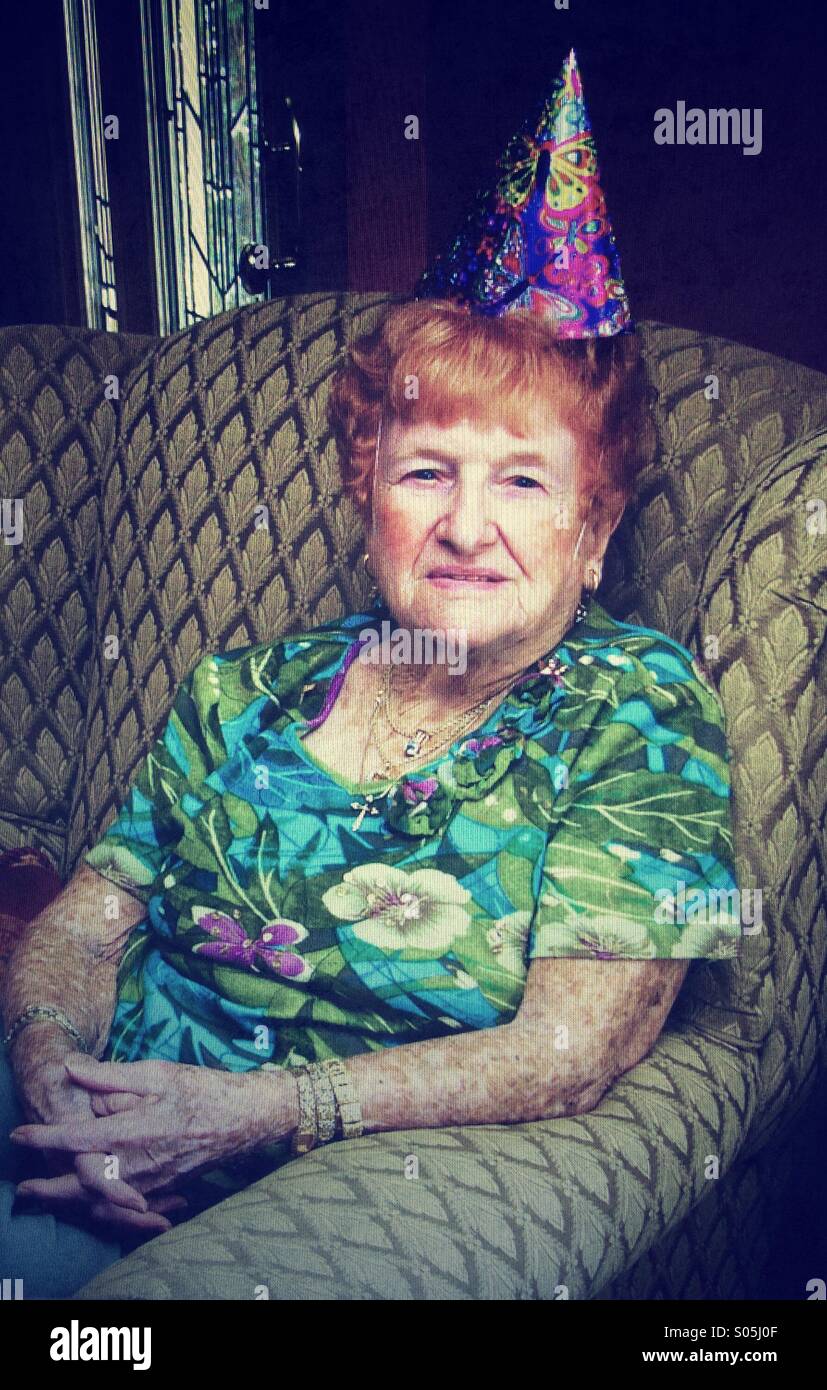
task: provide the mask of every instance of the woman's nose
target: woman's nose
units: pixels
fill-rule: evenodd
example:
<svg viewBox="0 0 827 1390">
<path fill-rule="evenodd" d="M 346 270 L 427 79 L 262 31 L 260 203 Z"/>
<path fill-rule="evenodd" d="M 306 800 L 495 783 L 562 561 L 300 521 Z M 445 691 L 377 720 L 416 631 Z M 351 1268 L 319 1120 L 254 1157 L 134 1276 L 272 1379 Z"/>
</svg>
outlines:
<svg viewBox="0 0 827 1390">
<path fill-rule="evenodd" d="M 484 485 L 470 485 L 465 483 L 454 488 L 447 502 L 438 531 L 439 537 L 467 549 L 494 538 L 494 506 L 490 490 Z"/>
</svg>

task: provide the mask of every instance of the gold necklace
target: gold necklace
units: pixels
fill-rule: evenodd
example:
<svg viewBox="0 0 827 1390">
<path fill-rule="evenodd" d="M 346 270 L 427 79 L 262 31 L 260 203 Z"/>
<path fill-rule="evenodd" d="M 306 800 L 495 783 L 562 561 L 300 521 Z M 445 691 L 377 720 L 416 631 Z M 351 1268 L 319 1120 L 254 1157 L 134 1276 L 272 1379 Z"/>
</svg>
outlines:
<svg viewBox="0 0 827 1390">
<path fill-rule="evenodd" d="M 384 753 L 376 732 L 373 732 L 373 742 L 382 763 L 383 775 L 387 777 L 404 770 L 405 762 L 398 757 L 389 759 Z M 429 762 L 432 762 L 441 751 L 452 744 L 460 730 L 455 726 L 433 744 L 429 751 Z M 406 743 L 403 758 L 407 759 L 416 755 L 419 750 L 415 745 L 415 740 L 410 740 Z M 475 717 L 467 716 L 464 722 L 466 727 L 473 728 L 477 722 Z M 382 774 L 376 772 L 373 777 L 379 778 Z M 408 753 L 409 746 L 412 750 Z"/>
<path fill-rule="evenodd" d="M 397 757 L 393 759 L 386 755 L 380 742 L 377 725 L 380 711 L 392 730 L 405 739 L 404 758 L 416 757 L 427 738 L 433 738 L 433 733 L 419 728 L 411 737 L 393 723 L 386 708 L 389 685 L 389 668 L 383 675 L 382 688 L 375 698 L 361 767 L 360 780 L 364 781 L 365 765 L 372 742 L 376 750 L 382 768 L 373 772 L 372 780 L 383 780 L 396 777 L 406 764 Z M 497 696 L 497 692 L 437 728 L 447 728 L 448 732 L 435 742 L 430 749 L 431 760 L 441 751 L 452 743 L 459 730 L 466 726 L 474 727 L 479 721 L 482 712 Z M 369 809 L 375 814 L 372 807 L 362 808 L 353 803 L 355 809 Z M 386 795 L 390 787 L 378 795 Z"/>
<path fill-rule="evenodd" d="M 392 731 L 405 739 L 404 753 L 406 757 L 413 757 L 417 755 L 425 742 L 443 729 L 449 729 L 448 744 L 452 741 L 454 731 L 461 729 L 471 721 L 475 723 L 500 692 L 496 692 L 431 730 L 419 726 L 412 734 L 398 727 L 393 721 L 390 711 L 391 677 L 391 666 L 384 669 L 381 689 L 376 701 Z"/>
<path fill-rule="evenodd" d="M 380 690 L 375 698 L 368 729 L 368 734 L 360 770 L 360 781 L 364 782 L 365 765 L 372 741 L 375 745 L 382 767 L 372 773 L 372 781 L 388 780 L 388 786 L 377 792 L 363 794 L 363 802 L 353 801 L 350 806 L 359 813 L 353 827 L 357 832 L 366 814 L 377 815 L 379 810 L 374 804 L 394 791 L 398 774 L 405 767 L 398 759 L 391 761 L 385 756 L 375 733 L 380 711 L 393 732 L 406 739 L 403 757 L 408 758 L 418 755 L 424 742 L 433 736 L 430 731 L 418 727 L 413 736 L 408 735 L 394 724 L 389 712 L 390 670 L 389 665 L 384 672 Z M 512 686 L 508 686 L 493 694 L 450 722 L 437 728 L 449 727 L 449 734 L 431 746 L 431 762 L 437 753 L 450 744 L 459 725 L 478 721 L 478 715 L 499 695 L 502 699 Z M 562 669 L 558 657 L 548 657 L 537 662 L 538 674 L 557 677 Z M 588 610 L 581 603 L 575 616 L 575 622 L 581 622 Z"/>
</svg>

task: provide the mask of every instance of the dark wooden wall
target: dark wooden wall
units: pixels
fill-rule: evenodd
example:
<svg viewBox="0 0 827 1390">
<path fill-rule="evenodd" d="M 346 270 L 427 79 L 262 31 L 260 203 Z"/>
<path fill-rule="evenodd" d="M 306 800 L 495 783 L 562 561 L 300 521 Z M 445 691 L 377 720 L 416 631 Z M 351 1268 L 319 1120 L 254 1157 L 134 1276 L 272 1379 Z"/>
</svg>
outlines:
<svg viewBox="0 0 827 1390">
<path fill-rule="evenodd" d="M 537 95 L 550 86 L 570 45 L 576 47 L 633 314 L 721 334 L 827 371 L 823 314 L 827 276 L 822 246 L 827 198 L 822 0 L 793 0 L 783 6 L 756 5 L 750 0 L 695 0 L 688 6 L 658 0 L 574 0 L 562 11 L 550 0 L 521 0 L 508 6 L 486 0 L 306 0 L 271 0 L 260 51 L 270 101 L 289 91 L 302 122 L 306 264 L 294 288 L 408 291 L 425 265 L 450 237 L 476 187 L 488 179 L 496 157 Z M 60 0 L 10 9 L 0 50 L 0 139 L 4 185 L 0 208 L 0 322 L 83 322 L 76 270 L 78 248 Z M 126 329 L 154 331 L 144 166 L 136 120 L 132 147 L 123 140 L 110 175 L 122 198 L 114 229 Z M 705 108 L 761 107 L 764 149 L 757 157 L 732 147 L 655 146 L 654 110 L 680 101 Z M 102 43 L 121 65 L 105 100 L 135 104 L 140 57 L 135 40 L 134 0 L 98 0 L 107 17 Z M 404 118 L 420 117 L 420 140 L 404 139 Z"/>
</svg>

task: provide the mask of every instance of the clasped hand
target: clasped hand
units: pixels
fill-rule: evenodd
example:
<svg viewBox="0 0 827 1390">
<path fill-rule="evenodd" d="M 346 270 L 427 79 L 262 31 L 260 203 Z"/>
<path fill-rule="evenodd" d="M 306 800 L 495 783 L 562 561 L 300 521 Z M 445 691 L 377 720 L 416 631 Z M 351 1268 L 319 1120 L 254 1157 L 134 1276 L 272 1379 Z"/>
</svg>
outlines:
<svg viewBox="0 0 827 1390">
<path fill-rule="evenodd" d="M 124 1063 L 100 1062 L 81 1053 L 72 1053 L 63 1060 L 70 1083 L 86 1092 L 92 1115 L 80 1108 L 52 1123 L 27 1123 L 16 1128 L 9 1137 L 15 1142 L 48 1151 L 65 1151 L 74 1156 L 72 1171 L 53 1178 L 29 1179 L 18 1185 L 18 1193 L 60 1202 L 91 1202 L 91 1215 L 113 1223 L 155 1231 L 166 1230 L 172 1225 L 163 1213 L 186 1205 L 186 1198 L 172 1192 L 172 1185 L 250 1147 L 253 1138 L 248 1107 L 244 1105 L 243 1075 L 168 1061 Z M 147 1202 L 146 1193 L 157 1194 Z"/>
</svg>

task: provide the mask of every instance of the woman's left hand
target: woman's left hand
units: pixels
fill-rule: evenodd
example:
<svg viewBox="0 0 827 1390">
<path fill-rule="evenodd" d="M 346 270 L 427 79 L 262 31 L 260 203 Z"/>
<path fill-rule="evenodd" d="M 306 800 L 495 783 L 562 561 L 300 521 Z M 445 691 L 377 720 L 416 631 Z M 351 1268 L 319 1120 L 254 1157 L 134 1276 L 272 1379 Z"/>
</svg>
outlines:
<svg viewBox="0 0 827 1390">
<path fill-rule="evenodd" d="M 80 1053 L 65 1060 L 74 1083 L 92 1093 L 92 1108 L 99 1117 L 96 1121 L 79 1118 L 52 1124 L 25 1124 L 12 1131 L 11 1140 L 37 1148 L 118 1157 L 117 1176 L 144 1193 L 171 1188 L 176 1183 L 283 1134 L 280 1079 L 276 1074 L 237 1073 L 167 1061 L 124 1063 L 101 1062 Z M 64 1179 L 27 1179 L 24 1191 L 38 1197 L 48 1197 L 55 1184 L 64 1183 L 60 1195 L 68 1198 Z"/>
</svg>

